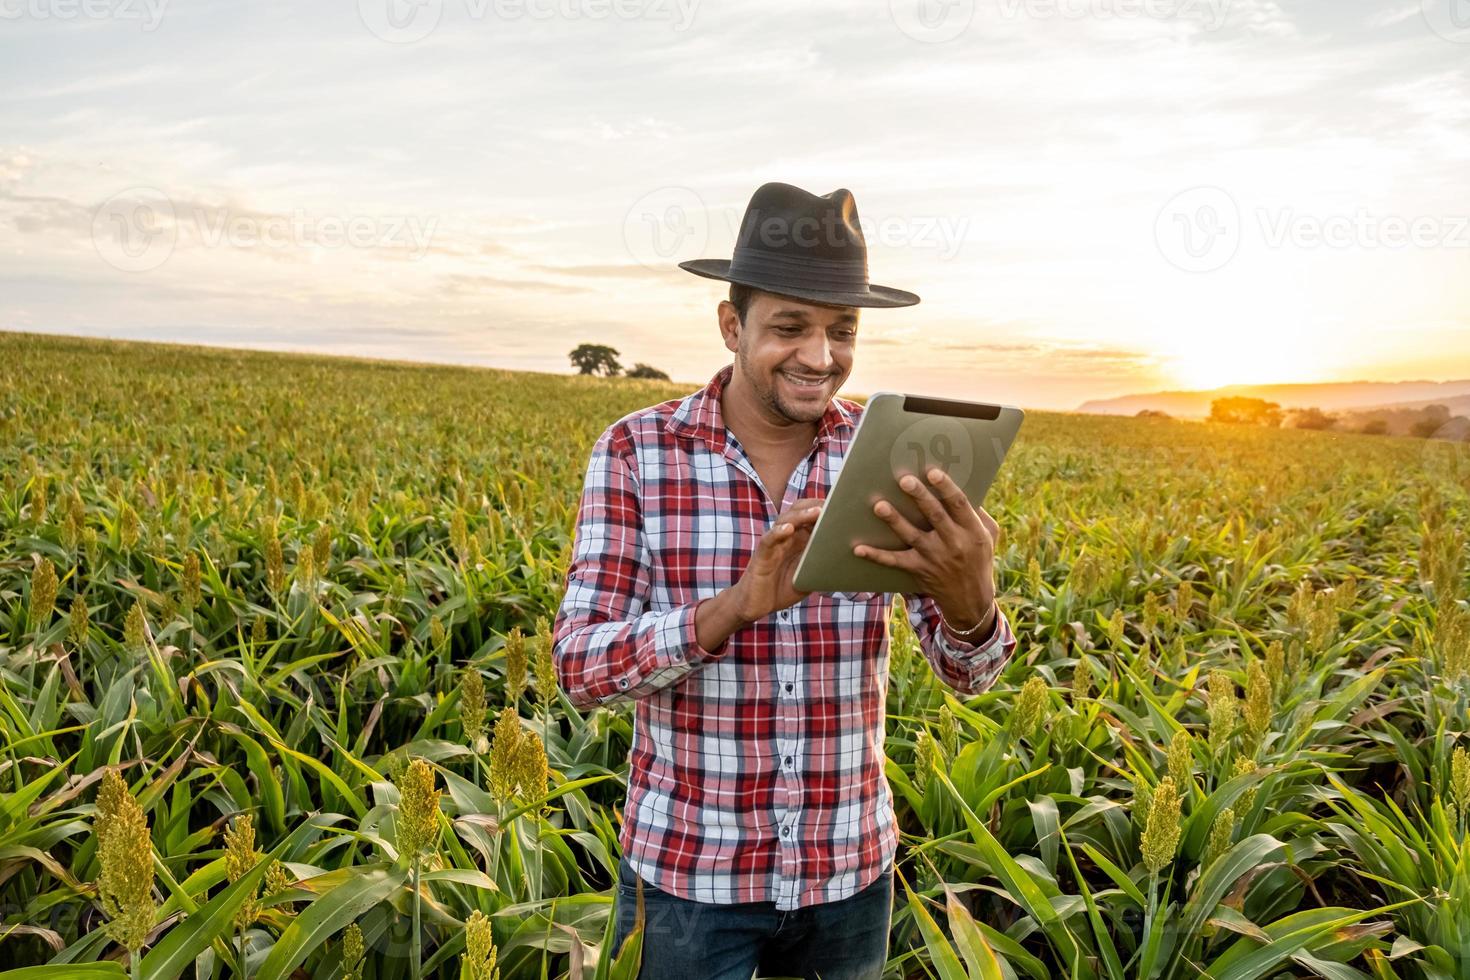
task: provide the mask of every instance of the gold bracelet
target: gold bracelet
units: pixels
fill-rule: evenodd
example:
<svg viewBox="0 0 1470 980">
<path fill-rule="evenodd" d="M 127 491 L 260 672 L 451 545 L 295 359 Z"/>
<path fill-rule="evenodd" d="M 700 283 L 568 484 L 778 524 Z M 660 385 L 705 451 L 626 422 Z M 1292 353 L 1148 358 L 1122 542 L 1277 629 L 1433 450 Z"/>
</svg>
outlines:
<svg viewBox="0 0 1470 980">
<path fill-rule="evenodd" d="M 951 626 L 944 617 L 943 610 L 940 608 L 940 614 L 941 626 L 949 630 L 951 634 L 962 638 L 966 638 L 978 631 L 985 623 L 985 619 L 990 617 L 988 616 L 982 617 L 981 621 L 971 628 L 965 631 L 960 631 Z M 991 608 L 995 608 L 995 604 L 993 600 Z M 996 613 L 998 617 L 998 609 Z M 992 626 L 994 621 L 992 618 Z"/>
</svg>

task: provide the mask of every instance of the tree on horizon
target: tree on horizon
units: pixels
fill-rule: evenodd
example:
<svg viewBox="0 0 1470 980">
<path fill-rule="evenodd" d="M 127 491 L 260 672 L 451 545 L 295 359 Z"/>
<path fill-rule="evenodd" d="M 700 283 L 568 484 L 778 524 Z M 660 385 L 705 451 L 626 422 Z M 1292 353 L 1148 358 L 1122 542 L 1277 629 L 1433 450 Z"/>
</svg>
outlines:
<svg viewBox="0 0 1470 980">
<path fill-rule="evenodd" d="M 578 368 L 580 373 L 585 375 L 602 374 L 609 377 L 616 376 L 623 370 L 617 359 L 618 351 L 610 346 L 597 344 L 583 343 L 569 353 L 569 357 L 573 365 Z"/>
<path fill-rule="evenodd" d="M 1234 424 L 1252 424 L 1279 427 L 1284 417 L 1279 403 L 1268 401 L 1264 399 L 1238 396 L 1215 399 L 1211 404 L 1210 421 Z"/>
<path fill-rule="evenodd" d="M 669 381 L 670 377 L 664 372 L 647 364 L 640 362 L 636 362 L 634 367 L 624 375 L 629 378 Z"/>
</svg>

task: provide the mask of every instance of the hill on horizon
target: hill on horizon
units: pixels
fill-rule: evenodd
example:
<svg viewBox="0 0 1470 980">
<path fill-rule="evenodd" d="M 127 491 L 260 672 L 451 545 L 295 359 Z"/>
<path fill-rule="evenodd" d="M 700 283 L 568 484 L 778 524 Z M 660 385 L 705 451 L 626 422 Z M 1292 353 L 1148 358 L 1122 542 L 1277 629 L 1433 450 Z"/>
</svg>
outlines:
<svg viewBox="0 0 1470 980">
<path fill-rule="evenodd" d="M 1454 415 L 1470 412 L 1470 379 L 1439 382 L 1428 381 L 1374 382 L 1368 381 L 1306 384 L 1234 385 L 1206 390 L 1143 393 L 1085 401 L 1076 412 L 1092 414 L 1134 415 L 1146 408 L 1182 418 L 1203 418 L 1209 415 L 1211 403 L 1216 399 L 1228 397 L 1262 398 L 1287 409 L 1314 407 L 1330 412 L 1355 412 L 1373 409 L 1421 408 L 1431 404 L 1445 404 Z"/>
</svg>

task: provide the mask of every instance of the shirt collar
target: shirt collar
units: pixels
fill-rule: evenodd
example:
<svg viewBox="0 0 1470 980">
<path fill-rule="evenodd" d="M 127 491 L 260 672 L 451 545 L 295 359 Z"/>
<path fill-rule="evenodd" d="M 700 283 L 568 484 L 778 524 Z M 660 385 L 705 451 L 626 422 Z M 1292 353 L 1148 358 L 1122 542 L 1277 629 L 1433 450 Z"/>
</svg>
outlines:
<svg viewBox="0 0 1470 980">
<path fill-rule="evenodd" d="M 720 400 L 722 393 L 732 377 L 734 364 L 730 363 L 719 369 L 706 386 L 681 400 L 667 424 L 667 431 L 677 436 L 702 439 L 716 452 L 723 453 L 726 445 L 726 427 L 722 417 Z M 835 395 L 829 402 L 820 421 L 816 437 L 817 444 L 824 445 L 838 433 L 855 427 L 852 413 Z"/>
</svg>

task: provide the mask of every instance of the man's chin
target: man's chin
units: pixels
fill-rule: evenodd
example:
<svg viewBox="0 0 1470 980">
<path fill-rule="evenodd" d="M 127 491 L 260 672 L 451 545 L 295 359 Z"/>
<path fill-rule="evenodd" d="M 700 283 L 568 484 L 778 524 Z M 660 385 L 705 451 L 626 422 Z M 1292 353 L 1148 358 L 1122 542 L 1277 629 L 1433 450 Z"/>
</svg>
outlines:
<svg viewBox="0 0 1470 980">
<path fill-rule="evenodd" d="M 809 404 L 805 405 L 794 406 L 779 400 L 777 406 L 783 415 L 795 422 L 802 423 L 819 422 L 826 411 L 828 400 L 824 400 L 821 405 L 814 406 Z"/>
</svg>

